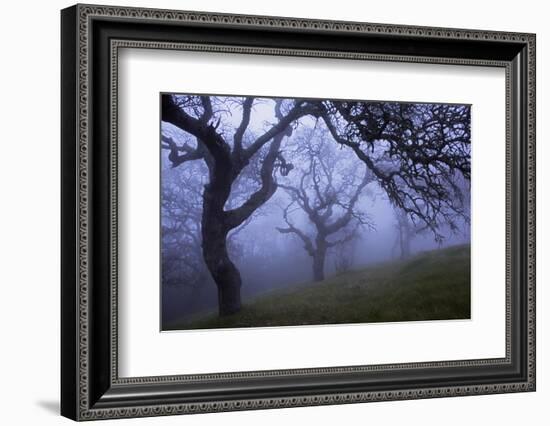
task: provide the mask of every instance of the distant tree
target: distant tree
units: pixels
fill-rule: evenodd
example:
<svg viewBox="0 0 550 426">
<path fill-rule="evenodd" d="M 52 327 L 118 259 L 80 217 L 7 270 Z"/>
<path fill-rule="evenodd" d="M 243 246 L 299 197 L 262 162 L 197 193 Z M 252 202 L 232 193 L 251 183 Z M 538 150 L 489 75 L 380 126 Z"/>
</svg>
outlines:
<svg viewBox="0 0 550 426">
<path fill-rule="evenodd" d="M 394 226 L 396 230 L 396 239 L 394 247 L 399 249 L 399 257 L 403 260 L 411 256 L 411 243 L 415 236 L 419 231 L 416 226 L 412 222 L 408 214 L 403 210 L 398 208 L 394 208 L 395 221 Z"/>
<path fill-rule="evenodd" d="M 356 238 L 358 226 L 373 226 L 368 217 L 357 205 L 364 188 L 375 179 L 365 166 L 357 168 L 357 163 L 350 160 L 349 156 L 344 156 L 331 141 L 331 137 L 325 130 L 315 127 L 296 139 L 297 150 L 292 156 L 293 161 L 298 164 L 293 173 L 293 179 L 279 183 L 279 187 L 285 189 L 291 199 L 283 211 L 283 216 L 286 226 L 277 228 L 280 233 L 296 235 L 301 241 L 305 250 L 312 259 L 313 279 L 318 282 L 325 279 L 325 262 L 328 250 L 334 247 L 341 247 Z M 290 216 L 295 210 L 305 214 L 310 230 L 304 229 L 293 222 Z"/>
<path fill-rule="evenodd" d="M 338 248 L 333 255 L 334 261 L 334 270 L 337 275 L 343 274 L 351 270 L 355 260 L 356 249 L 357 243 L 360 237 L 360 234 L 356 232 L 356 235 L 351 238 L 346 244 L 342 245 Z"/>
<path fill-rule="evenodd" d="M 198 289 L 203 282 L 209 278 L 209 273 L 201 254 L 201 232 L 200 228 L 202 207 L 202 188 L 204 184 L 201 172 L 203 165 L 195 163 L 192 167 L 170 170 L 165 166 L 162 174 L 161 191 L 161 221 L 162 279 L 163 285 L 172 286 L 186 286 L 193 289 Z"/>
<path fill-rule="evenodd" d="M 191 137 L 180 144 L 170 139 L 163 139 L 162 147 L 169 151 L 168 158 L 174 168 L 192 160 L 204 161 L 208 169 L 209 180 L 204 186 L 202 198 L 202 215 L 201 220 L 202 252 L 205 263 L 218 288 L 219 315 L 230 315 L 241 309 L 241 277 L 239 271 L 229 256 L 227 242 L 228 234 L 249 219 L 255 211 L 270 199 L 277 189 L 275 174 L 276 169 L 282 174 L 288 173 L 289 169 L 280 152 L 281 142 L 292 134 L 292 122 L 312 111 L 311 106 L 279 99 L 274 104 L 275 122 L 254 130 L 249 129 L 254 105 L 257 100 L 253 97 L 239 98 L 232 97 L 182 96 L 166 94 L 162 96 L 162 121 L 173 125 Z M 227 209 L 232 187 L 256 155 L 263 156 L 259 168 L 260 186 L 252 189 L 239 205 Z M 232 111 L 240 111 L 240 122 L 234 126 L 230 121 Z"/>
</svg>

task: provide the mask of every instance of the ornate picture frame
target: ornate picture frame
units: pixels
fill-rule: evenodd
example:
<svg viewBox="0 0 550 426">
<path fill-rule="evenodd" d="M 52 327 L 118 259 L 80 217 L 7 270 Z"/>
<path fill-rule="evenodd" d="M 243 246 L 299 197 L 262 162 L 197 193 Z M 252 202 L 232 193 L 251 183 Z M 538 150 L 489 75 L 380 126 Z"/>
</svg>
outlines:
<svg viewBox="0 0 550 426">
<path fill-rule="evenodd" d="M 535 34 L 298 19 L 89 5 L 77 5 L 61 11 L 62 88 L 62 112 L 61 135 L 62 180 L 61 385 L 61 414 L 74 420 L 85 420 L 257 409 L 529 391 L 535 391 Z M 494 178 L 506 180 L 506 264 L 506 346 L 504 358 L 471 359 L 308 368 L 120 378 L 118 350 L 118 207 L 119 193 L 117 168 L 118 54 L 121 48 L 176 50 L 414 63 L 488 66 L 506 70 L 506 176 Z"/>
</svg>

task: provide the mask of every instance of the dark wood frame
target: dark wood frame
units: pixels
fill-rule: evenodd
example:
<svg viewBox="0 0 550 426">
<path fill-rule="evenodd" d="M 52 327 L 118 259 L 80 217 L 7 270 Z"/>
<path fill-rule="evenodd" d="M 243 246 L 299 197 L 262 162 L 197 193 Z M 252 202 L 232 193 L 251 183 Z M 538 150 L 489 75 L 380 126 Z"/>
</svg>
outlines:
<svg viewBox="0 0 550 426">
<path fill-rule="evenodd" d="M 61 15 L 62 47 L 62 181 L 61 396 L 61 414 L 76 420 L 267 408 L 524 391 L 535 391 L 535 35 L 528 34 L 235 15 L 82 5 L 77 5 L 63 10 Z M 120 47 L 209 50 L 272 55 L 290 55 L 376 60 L 494 66 L 505 68 L 507 77 L 507 153 L 506 178 L 507 186 L 506 257 L 507 303 L 506 358 L 368 366 L 347 366 L 297 370 L 282 370 L 183 376 L 119 378 L 117 363 L 117 223 L 116 124 L 117 52 Z"/>
</svg>

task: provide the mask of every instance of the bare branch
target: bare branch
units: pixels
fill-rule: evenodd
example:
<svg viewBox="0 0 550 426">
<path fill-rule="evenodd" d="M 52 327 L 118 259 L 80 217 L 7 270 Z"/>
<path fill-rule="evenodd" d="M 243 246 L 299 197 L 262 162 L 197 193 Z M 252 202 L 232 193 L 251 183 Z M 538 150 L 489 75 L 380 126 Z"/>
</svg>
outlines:
<svg viewBox="0 0 550 426">
<path fill-rule="evenodd" d="M 238 226 L 251 216 L 254 211 L 272 197 L 277 188 L 277 184 L 273 175 L 274 164 L 279 155 L 279 150 L 282 141 L 285 136 L 284 134 L 278 134 L 274 139 L 269 148 L 268 152 L 265 156 L 260 171 L 261 187 L 255 192 L 239 207 L 225 212 L 226 222 L 230 228 Z"/>
<path fill-rule="evenodd" d="M 288 216 L 288 210 L 293 205 L 292 204 L 287 205 L 283 212 L 283 218 L 288 226 L 287 228 L 282 228 L 278 227 L 276 228 L 280 233 L 287 234 L 294 234 L 298 236 L 302 241 L 304 245 L 304 248 L 310 256 L 313 256 L 315 252 L 315 249 L 311 240 L 305 233 L 293 225 Z"/>
<path fill-rule="evenodd" d="M 195 160 L 204 159 L 205 153 L 202 144 L 198 143 L 196 148 L 192 148 L 187 145 L 178 146 L 172 138 L 164 135 L 162 135 L 162 148 L 170 151 L 168 158 L 173 166 L 171 167 L 176 167 L 183 163 L 187 161 L 191 161 Z M 184 154 L 180 155 L 180 152 Z"/>
<path fill-rule="evenodd" d="M 280 108 L 276 107 L 276 111 L 278 111 L 278 122 L 271 127 L 270 129 L 260 136 L 242 153 L 245 161 L 249 159 L 268 142 L 276 136 L 282 133 L 289 136 L 292 132 L 290 125 L 292 122 L 299 118 L 312 113 L 317 110 L 317 107 L 313 105 L 304 106 L 300 104 L 295 106 L 285 115 L 280 114 Z"/>
<path fill-rule="evenodd" d="M 446 222 L 452 228 L 456 217 L 468 220 L 466 213 L 461 204 L 462 197 L 456 195 L 460 191 L 455 182 L 458 175 L 470 180 L 470 110 L 468 106 L 441 104 L 420 104 L 341 102 L 326 101 L 323 105 L 324 109 L 320 115 L 336 142 L 352 149 L 360 160 L 371 170 L 379 184 L 394 204 L 408 214 L 413 221 L 420 220 L 432 231 L 436 239 L 443 238 L 438 230 L 439 222 Z"/>
<path fill-rule="evenodd" d="M 242 147 L 243 137 L 245 132 L 249 125 L 251 116 L 251 112 L 253 104 L 256 98 L 252 97 L 246 97 L 242 105 L 242 118 L 241 122 L 234 135 L 234 155 L 235 159 L 239 159 L 242 151 Z"/>
</svg>

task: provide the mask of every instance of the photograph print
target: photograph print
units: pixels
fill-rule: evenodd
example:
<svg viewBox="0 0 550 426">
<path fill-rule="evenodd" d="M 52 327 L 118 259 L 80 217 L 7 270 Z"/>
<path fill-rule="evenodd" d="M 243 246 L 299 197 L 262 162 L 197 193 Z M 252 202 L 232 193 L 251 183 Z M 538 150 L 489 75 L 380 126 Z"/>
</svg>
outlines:
<svg viewBox="0 0 550 426">
<path fill-rule="evenodd" d="M 471 319 L 470 254 L 471 106 L 466 104 L 269 97 L 200 94 L 162 93 L 160 117 L 161 214 L 161 331 L 180 330 Z"/>
</svg>

